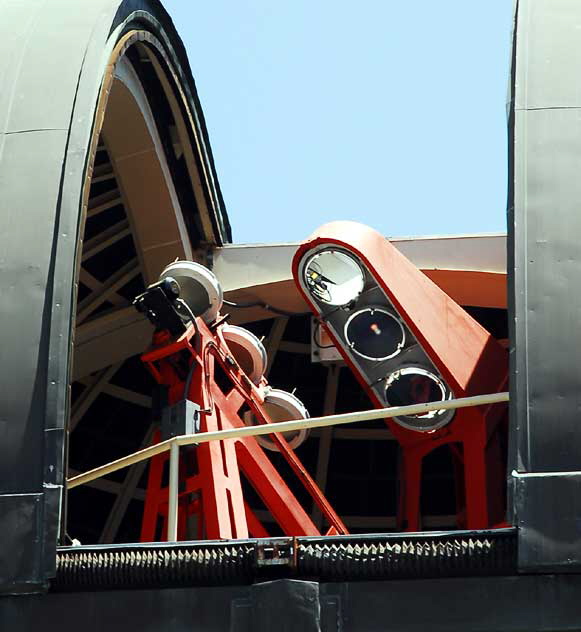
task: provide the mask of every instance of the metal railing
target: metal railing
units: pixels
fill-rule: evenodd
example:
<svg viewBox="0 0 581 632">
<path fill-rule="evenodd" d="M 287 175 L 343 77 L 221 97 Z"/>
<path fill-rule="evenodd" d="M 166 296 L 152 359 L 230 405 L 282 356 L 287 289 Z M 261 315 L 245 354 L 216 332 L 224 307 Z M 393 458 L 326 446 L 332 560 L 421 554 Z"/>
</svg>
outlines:
<svg viewBox="0 0 581 632">
<path fill-rule="evenodd" d="M 485 406 L 509 401 L 509 392 L 504 392 L 456 399 L 380 409 L 376 409 L 297 420 L 225 430 L 178 436 L 151 446 L 127 456 L 73 477 L 66 481 L 69 490 L 170 450 L 169 481 L 168 531 L 168 541 L 177 541 L 179 450 L 180 446 L 196 445 L 212 441 L 256 436 L 310 428 L 318 428 L 365 421 L 422 414 L 440 410 L 450 410 L 476 406 Z"/>
</svg>

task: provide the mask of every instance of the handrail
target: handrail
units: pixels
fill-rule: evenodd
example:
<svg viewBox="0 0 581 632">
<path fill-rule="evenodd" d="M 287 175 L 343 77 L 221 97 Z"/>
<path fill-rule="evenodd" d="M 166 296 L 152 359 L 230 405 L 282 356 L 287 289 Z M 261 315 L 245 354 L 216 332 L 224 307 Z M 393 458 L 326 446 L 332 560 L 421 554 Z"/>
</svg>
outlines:
<svg viewBox="0 0 581 632">
<path fill-rule="evenodd" d="M 498 393 L 441 401 L 340 414 L 254 426 L 180 436 L 172 438 L 78 475 L 67 480 L 67 488 L 71 489 L 152 457 L 158 454 L 171 450 L 170 459 L 170 472 L 174 474 L 170 478 L 168 528 L 168 541 L 175 541 L 177 536 L 177 466 L 180 446 L 195 445 L 211 441 L 256 436 L 275 433 L 273 426 L 276 426 L 276 434 L 301 429 L 326 427 L 356 422 L 422 414 L 439 410 L 450 410 L 474 406 L 490 405 L 509 401 L 509 392 Z"/>
</svg>

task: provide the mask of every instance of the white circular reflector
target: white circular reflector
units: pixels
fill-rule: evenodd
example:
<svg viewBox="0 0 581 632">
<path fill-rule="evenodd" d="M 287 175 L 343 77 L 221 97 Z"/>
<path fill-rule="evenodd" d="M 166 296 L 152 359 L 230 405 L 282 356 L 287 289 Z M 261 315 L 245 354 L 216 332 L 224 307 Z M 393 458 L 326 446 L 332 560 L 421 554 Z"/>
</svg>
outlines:
<svg viewBox="0 0 581 632">
<path fill-rule="evenodd" d="M 385 308 L 370 306 L 353 313 L 346 322 L 344 335 L 347 343 L 353 352 L 366 359 L 380 361 L 390 359 L 399 354 L 405 345 L 406 333 L 401 321 L 393 314 Z"/>
<path fill-rule="evenodd" d="M 307 410 L 301 401 L 295 395 L 279 389 L 271 389 L 265 398 L 264 406 L 267 414 L 274 423 L 299 419 L 307 419 L 309 415 Z M 305 441 L 309 433 L 309 428 L 282 433 L 282 435 L 288 443 L 291 448 L 295 449 Z M 269 435 L 262 435 L 256 437 L 259 444 L 264 448 L 271 451 L 278 451 L 278 448 Z M 249 419 L 254 426 L 257 422 L 253 415 Z"/>
<path fill-rule="evenodd" d="M 190 261 L 176 261 L 165 268 L 160 276 L 160 280 L 170 276 L 180 284 L 180 296 L 188 306 L 194 316 L 200 317 L 207 323 L 214 322 L 222 306 L 223 294 L 219 281 L 211 271 L 201 264 Z"/>
<path fill-rule="evenodd" d="M 247 376 L 254 384 L 258 384 L 263 376 L 267 366 L 267 353 L 261 341 L 251 332 L 241 327 L 228 324 L 223 326 L 222 333 L 229 348 L 237 363 Z"/>
<path fill-rule="evenodd" d="M 333 306 L 343 306 L 356 299 L 363 290 L 365 283 L 365 274 L 359 262 L 352 256 L 338 250 L 326 249 L 309 258 L 303 270 L 303 277 L 305 285 L 312 296 L 320 302 Z"/>
<path fill-rule="evenodd" d="M 431 371 L 419 366 L 405 366 L 395 371 L 388 376 L 385 386 L 385 399 L 388 406 L 404 406 L 432 402 L 443 401 L 452 399 L 452 394 L 450 390 L 440 377 Z M 441 409 L 428 412 L 424 414 L 395 417 L 395 421 L 402 426 L 415 431 L 426 432 L 437 430 L 451 421 L 454 415 L 454 410 Z"/>
</svg>

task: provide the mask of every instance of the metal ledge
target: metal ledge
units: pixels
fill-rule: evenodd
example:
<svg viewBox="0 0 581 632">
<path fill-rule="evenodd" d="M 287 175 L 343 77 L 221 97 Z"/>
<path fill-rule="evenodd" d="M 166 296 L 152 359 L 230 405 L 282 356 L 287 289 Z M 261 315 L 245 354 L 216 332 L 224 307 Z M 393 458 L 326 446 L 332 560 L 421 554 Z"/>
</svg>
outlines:
<svg viewBox="0 0 581 632">
<path fill-rule="evenodd" d="M 387 534 L 368 534 L 353 536 L 307 537 L 218 541 L 81 546 L 59 548 L 57 559 L 57 577 L 50 587 L 54 591 L 62 592 L 222 585 L 242 585 L 265 579 L 291 578 L 331 581 L 354 581 L 512 575 L 516 574 L 516 529 L 499 529 L 483 531 L 465 531 Z"/>
</svg>

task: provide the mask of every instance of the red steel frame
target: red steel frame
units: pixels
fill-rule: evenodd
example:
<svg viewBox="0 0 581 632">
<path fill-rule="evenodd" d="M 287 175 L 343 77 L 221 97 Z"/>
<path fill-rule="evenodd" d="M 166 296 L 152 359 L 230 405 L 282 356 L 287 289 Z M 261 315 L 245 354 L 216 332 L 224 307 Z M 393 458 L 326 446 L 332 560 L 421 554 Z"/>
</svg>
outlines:
<svg viewBox="0 0 581 632">
<path fill-rule="evenodd" d="M 204 443 L 198 446 L 182 447 L 180 451 L 178 510 L 178 540 L 188 539 L 188 518 L 194 514 L 197 519 L 197 539 L 224 539 L 269 536 L 268 532 L 244 499 L 240 475 L 242 471 L 286 536 L 320 535 L 319 531 L 275 468 L 265 452 L 253 437 Z M 173 339 L 167 331 L 156 331 L 152 348 L 141 358 L 158 383 L 168 387 L 168 404 L 174 404 L 186 397 L 201 406 L 201 432 L 207 432 L 244 427 L 241 410 L 246 407 L 252 410 L 259 424 L 272 423 L 264 409 L 264 388 L 268 385 L 264 377 L 257 388 L 248 378 L 235 361 L 222 334 L 220 321 L 211 328 L 199 319 L 179 338 Z M 167 452 L 151 458 L 140 541 L 154 541 L 158 533 L 158 524 L 162 523 L 161 539 L 167 538 L 168 487 L 164 484 L 164 469 L 169 459 Z M 329 524 L 328 534 L 348 534 L 345 526 L 281 434 L 271 434 L 272 439 Z M 226 390 L 217 383 L 217 369 L 226 375 L 229 386 Z M 161 439 L 159 431 L 154 438 L 154 444 Z M 191 378 L 187 394 L 185 392 L 190 372 Z"/>
<path fill-rule="evenodd" d="M 369 227 L 353 222 L 332 222 L 321 227 L 297 250 L 293 262 L 293 273 L 297 287 L 316 316 L 321 315 L 317 305 L 299 279 L 299 263 L 310 251 L 321 246 L 337 246 L 353 254 L 369 271 L 457 398 L 505 390 L 508 382 L 508 358 L 506 350 L 478 323 L 380 234 Z M 416 531 L 421 529 L 421 475 L 423 458 L 439 446 L 450 445 L 457 473 L 457 520 L 459 528 L 480 529 L 503 523 L 505 510 L 505 476 L 502 445 L 507 409 L 504 404 L 458 410 L 449 425 L 432 432 L 417 432 L 403 427 L 387 418 L 387 425 L 401 446 L 400 485 L 398 523 L 401 529 Z M 376 406 L 380 408 L 384 405 L 350 357 L 345 347 L 330 328 L 325 328 L 337 348 Z"/>
</svg>

